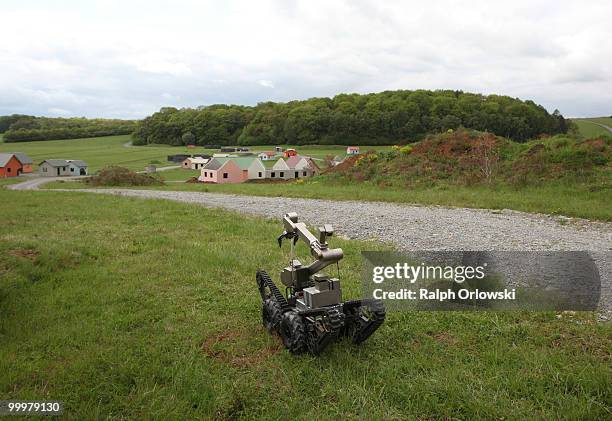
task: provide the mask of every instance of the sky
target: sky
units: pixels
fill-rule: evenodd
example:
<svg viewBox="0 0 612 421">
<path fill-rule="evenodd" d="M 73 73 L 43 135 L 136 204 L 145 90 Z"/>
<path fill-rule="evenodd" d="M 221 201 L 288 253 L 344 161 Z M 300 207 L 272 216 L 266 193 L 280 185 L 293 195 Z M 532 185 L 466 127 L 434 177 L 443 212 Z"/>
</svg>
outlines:
<svg viewBox="0 0 612 421">
<path fill-rule="evenodd" d="M 164 106 L 191 107 L 220 103 L 252 105 L 264 101 L 285 101 L 346 93 L 365 93 L 399 89 L 450 89 L 489 94 L 501 94 L 535 101 L 551 111 L 558 109 L 568 117 L 612 115 L 612 1 L 458 1 L 264 0 L 258 1 L 156 0 L 0 1 L 0 115 L 19 113 L 35 115 L 122 118 L 143 118 Z"/>
</svg>

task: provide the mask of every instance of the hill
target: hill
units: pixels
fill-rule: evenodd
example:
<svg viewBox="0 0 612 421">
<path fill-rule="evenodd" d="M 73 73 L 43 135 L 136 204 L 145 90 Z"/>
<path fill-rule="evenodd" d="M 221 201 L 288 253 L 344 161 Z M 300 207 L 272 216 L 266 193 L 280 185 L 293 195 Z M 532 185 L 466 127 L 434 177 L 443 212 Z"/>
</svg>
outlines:
<svg viewBox="0 0 612 421">
<path fill-rule="evenodd" d="M 401 186 L 409 188 L 429 187 L 441 182 L 458 185 L 490 184 L 501 183 L 518 187 L 539 185 L 552 181 L 608 183 L 612 180 L 610 161 L 612 150 L 612 137 L 603 137 L 585 140 L 578 140 L 565 136 L 551 137 L 519 144 L 491 134 L 476 131 L 458 130 L 442 134 L 429 136 L 420 142 L 391 152 L 371 153 L 353 157 L 329 172 L 347 177 L 355 181 L 367 181 L 385 186 Z"/>
<path fill-rule="evenodd" d="M 129 134 L 133 132 L 136 126 L 134 120 L 100 119 L 72 118 L 59 118 L 37 117 L 25 115 L 12 115 L 8 116 L 0 116 L 0 133 L 3 133 L 4 142 L 17 142 L 82 138 Z"/>
<path fill-rule="evenodd" d="M 521 142 L 545 134 L 565 133 L 568 128 L 567 122 L 557 110 L 551 115 L 541 106 L 529 100 L 525 101 L 505 96 L 476 94 L 457 91 L 398 90 L 364 95 L 354 94 L 341 94 L 331 98 L 313 98 L 306 100 L 283 103 L 265 102 L 253 107 L 232 105 L 215 105 L 193 109 L 164 108 L 140 122 L 134 136 L 135 144 L 167 143 L 177 145 L 192 143 L 200 145 L 211 144 L 234 145 L 292 144 L 296 145 L 317 144 L 361 145 L 402 144 L 413 142 L 428 134 L 457 128 L 461 126 L 486 131 Z"/>
</svg>

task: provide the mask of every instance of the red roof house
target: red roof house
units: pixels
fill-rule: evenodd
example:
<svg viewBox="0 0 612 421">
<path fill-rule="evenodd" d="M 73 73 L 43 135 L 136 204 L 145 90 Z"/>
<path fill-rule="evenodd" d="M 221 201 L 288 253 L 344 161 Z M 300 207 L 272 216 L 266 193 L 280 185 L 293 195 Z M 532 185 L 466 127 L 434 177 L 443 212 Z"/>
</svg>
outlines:
<svg viewBox="0 0 612 421">
<path fill-rule="evenodd" d="M 288 149 L 283 152 L 283 157 L 288 158 L 292 156 L 296 156 L 297 155 L 297 151 L 294 149 Z"/>
<path fill-rule="evenodd" d="M 0 155 L 0 178 L 12 177 L 19 176 L 23 171 L 23 166 L 16 156 L 15 154 L 8 154 L 4 153 Z"/>
</svg>

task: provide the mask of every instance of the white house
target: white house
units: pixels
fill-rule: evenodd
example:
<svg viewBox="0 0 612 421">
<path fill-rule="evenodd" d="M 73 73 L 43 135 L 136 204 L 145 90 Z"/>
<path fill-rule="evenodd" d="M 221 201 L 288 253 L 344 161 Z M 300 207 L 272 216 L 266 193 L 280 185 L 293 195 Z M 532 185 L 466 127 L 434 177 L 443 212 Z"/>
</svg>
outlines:
<svg viewBox="0 0 612 421">
<path fill-rule="evenodd" d="M 88 175 L 88 166 L 84 161 L 80 160 L 68 160 L 67 159 L 69 172 L 71 176 L 79 176 Z"/>
<path fill-rule="evenodd" d="M 266 178 L 273 179 L 287 179 L 291 178 L 289 173 L 290 169 L 286 162 L 282 157 L 270 169 L 266 169 Z"/>
<path fill-rule="evenodd" d="M 251 164 L 248 167 L 248 180 L 266 179 L 266 168 L 260 159 L 253 159 Z"/>
<path fill-rule="evenodd" d="M 357 155 L 360 153 L 360 149 L 359 146 L 349 146 L 348 148 L 347 146 L 346 153 L 349 155 Z"/>
<path fill-rule="evenodd" d="M 68 161 L 61 159 L 47 159 L 39 164 L 38 172 L 42 176 L 56 177 L 54 176 L 66 176 L 70 175 L 69 166 Z"/>
<path fill-rule="evenodd" d="M 276 152 L 272 151 L 265 151 L 260 153 L 259 152 L 258 156 L 261 160 L 265 161 L 274 160 L 276 156 Z"/>
<path fill-rule="evenodd" d="M 182 168 L 187 169 L 193 169 L 197 170 L 202 168 L 208 163 L 209 159 L 201 157 L 193 157 L 191 158 L 186 158 L 181 164 Z"/>
</svg>

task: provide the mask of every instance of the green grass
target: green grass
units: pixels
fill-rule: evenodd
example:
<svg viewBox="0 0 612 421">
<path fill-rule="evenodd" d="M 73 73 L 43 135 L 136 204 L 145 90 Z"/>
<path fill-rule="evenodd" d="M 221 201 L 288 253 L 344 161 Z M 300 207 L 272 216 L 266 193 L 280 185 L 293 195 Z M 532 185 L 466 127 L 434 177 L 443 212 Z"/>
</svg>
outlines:
<svg viewBox="0 0 612 421">
<path fill-rule="evenodd" d="M 169 183 L 163 186 L 134 187 L 159 190 L 212 192 L 278 197 L 296 197 L 335 200 L 353 200 L 374 201 L 491 209 L 512 209 L 522 211 L 561 215 L 607 221 L 612 221 L 612 209 L 609 202 L 610 188 L 603 185 L 598 190 L 592 187 L 554 183 L 539 186 L 516 188 L 504 185 L 498 185 L 494 187 L 440 185 L 430 188 L 413 189 L 384 187 L 369 183 L 354 183 L 350 184 L 330 178 L 318 177 L 306 181 L 302 184 L 293 182 L 281 183 L 207 184 Z M 61 188 L 86 188 L 82 183 L 68 183 L 54 182 L 43 186 L 48 189 Z"/>
<path fill-rule="evenodd" d="M 164 145 L 154 145 L 126 147 L 125 144 L 131 141 L 130 135 L 104 137 L 31 142 L 7 143 L 0 143 L 0 152 L 24 152 L 33 158 L 36 164 L 48 158 L 79 159 L 86 161 L 90 167 L 90 171 L 96 171 L 108 165 L 119 165 L 134 170 L 144 170 L 148 164 L 153 163 L 158 166 L 169 166 L 174 164 L 166 161 L 168 155 L 184 153 L 188 154 L 205 153 L 211 154 L 220 151 L 198 148 L 193 149 Z M 299 152 L 312 157 L 322 159 L 329 155 L 345 155 L 346 146 L 295 146 Z M 251 149 L 256 153 L 266 150 L 273 150 L 274 146 L 258 146 Z M 389 146 L 366 147 L 366 149 L 389 150 Z"/>
<path fill-rule="evenodd" d="M 278 250 L 274 241 L 281 228 L 279 223 L 180 203 L 70 193 L 0 191 L 2 203 L 20 203 L 20 213 L 4 213 L 0 230 L 0 395 L 5 399 L 58 399 L 64 401 L 68 419 L 114 418 L 192 419 L 196 418 L 345 419 L 457 419 L 490 418 L 603 419 L 611 417 L 610 324 L 597 324 L 591 314 L 566 315 L 559 320 L 553 313 L 390 313 L 383 327 L 360 348 L 344 343 L 334 345 L 320 357 L 290 355 L 260 326 L 259 301 L 253 274 L 261 266 L 275 274 L 287 260 L 287 249 Z M 359 250 L 381 248 L 375 244 L 335 239 L 333 245 L 344 247 L 346 258 L 340 270 L 346 298 L 358 296 L 360 269 Z"/>
<path fill-rule="evenodd" d="M 583 137 L 588 138 L 596 137 L 602 135 L 612 135 L 612 133 L 606 129 L 594 123 L 597 123 L 612 127 L 612 117 L 599 117 L 595 118 L 573 119 L 572 120 L 578 127 L 580 133 Z"/>
<path fill-rule="evenodd" d="M 185 169 L 181 168 L 179 169 L 169 170 L 158 172 L 157 175 L 162 179 L 166 181 L 185 181 L 193 177 L 198 177 L 202 171 L 198 170 Z"/>
</svg>

